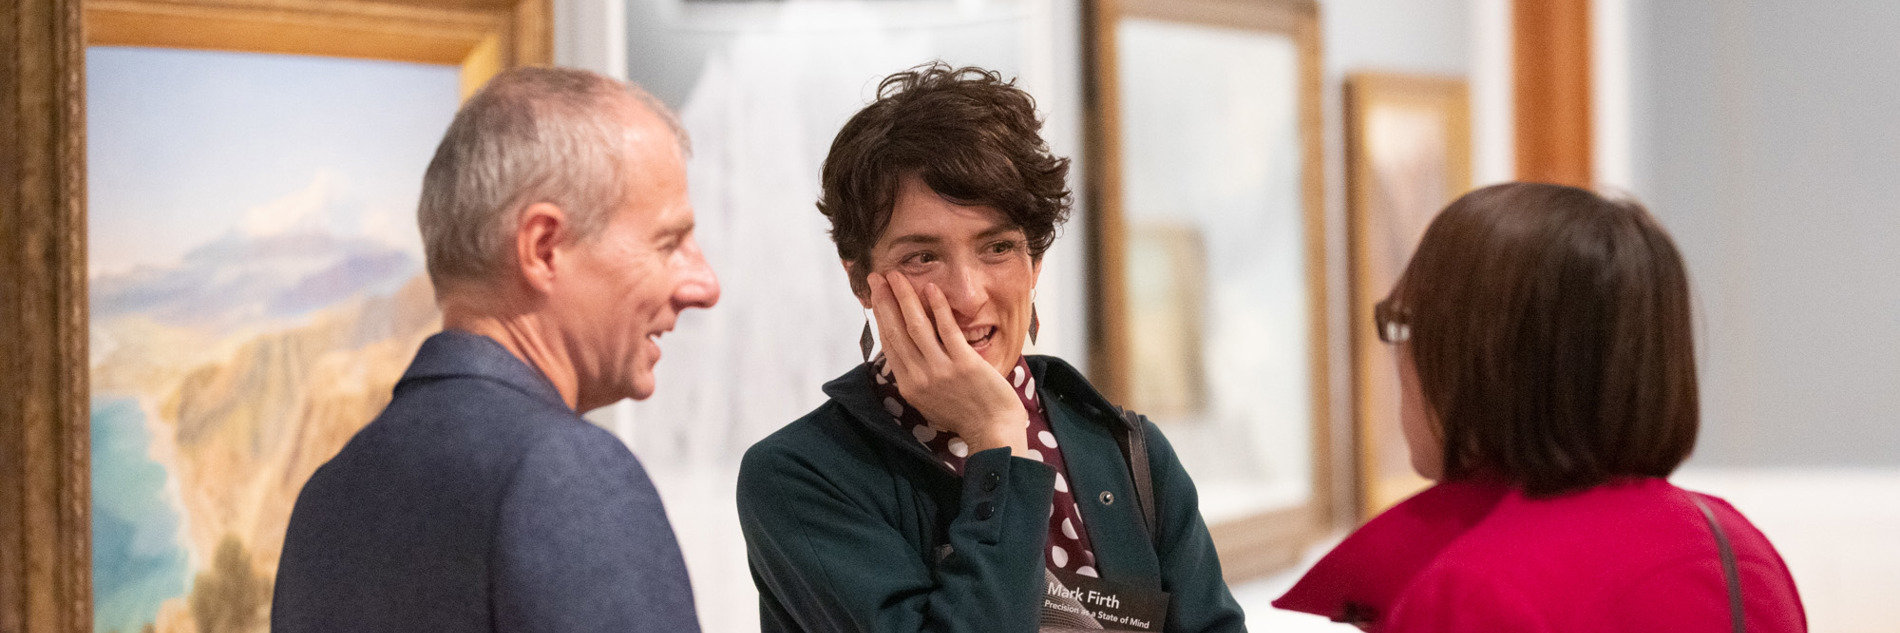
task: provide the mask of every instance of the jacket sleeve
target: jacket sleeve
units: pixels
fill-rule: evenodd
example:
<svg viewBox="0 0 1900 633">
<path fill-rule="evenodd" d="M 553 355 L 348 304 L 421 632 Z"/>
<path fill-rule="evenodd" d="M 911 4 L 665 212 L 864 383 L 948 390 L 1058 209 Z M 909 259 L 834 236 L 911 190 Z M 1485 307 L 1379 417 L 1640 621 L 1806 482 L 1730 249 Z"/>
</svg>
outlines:
<svg viewBox="0 0 1900 633">
<path fill-rule="evenodd" d="M 1156 426 L 1144 418 L 1152 481 L 1155 492 L 1159 548 L 1156 553 L 1160 567 L 1163 590 L 1170 594 L 1170 605 L 1165 628 L 1168 633 L 1245 632 L 1244 613 L 1226 585 L 1209 531 L 1199 511 L 1198 492 L 1169 443 Z"/>
<path fill-rule="evenodd" d="M 520 458 L 501 501 L 490 559 L 495 630 L 504 633 L 572 633 L 608 631 L 697 632 L 699 628 L 683 559 L 657 492 L 637 460 L 618 439 L 595 427 L 577 424 L 539 438 Z"/>
<path fill-rule="evenodd" d="M 867 489 L 870 482 L 840 482 L 795 452 L 763 442 L 748 452 L 741 466 L 737 503 L 753 574 L 764 600 L 780 605 L 791 624 L 764 613 L 763 629 L 837 632 L 1028 632 L 1036 630 L 1044 584 L 1043 552 L 1054 489 L 1054 470 L 1045 464 L 1010 456 L 1007 448 L 976 452 L 966 460 L 960 506 L 947 531 L 948 551 L 924 552 L 907 540 L 889 515 L 848 491 Z"/>
</svg>

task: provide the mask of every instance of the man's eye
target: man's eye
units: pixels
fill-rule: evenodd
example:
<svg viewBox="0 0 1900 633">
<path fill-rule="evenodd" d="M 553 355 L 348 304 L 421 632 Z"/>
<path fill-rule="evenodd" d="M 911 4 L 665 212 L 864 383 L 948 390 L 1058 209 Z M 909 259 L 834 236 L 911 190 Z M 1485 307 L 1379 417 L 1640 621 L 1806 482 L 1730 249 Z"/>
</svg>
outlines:
<svg viewBox="0 0 1900 633">
<path fill-rule="evenodd" d="M 1013 251 L 1016 246 L 1014 242 L 1008 241 L 995 242 L 990 247 L 990 252 L 994 254 L 1004 254 Z"/>
</svg>

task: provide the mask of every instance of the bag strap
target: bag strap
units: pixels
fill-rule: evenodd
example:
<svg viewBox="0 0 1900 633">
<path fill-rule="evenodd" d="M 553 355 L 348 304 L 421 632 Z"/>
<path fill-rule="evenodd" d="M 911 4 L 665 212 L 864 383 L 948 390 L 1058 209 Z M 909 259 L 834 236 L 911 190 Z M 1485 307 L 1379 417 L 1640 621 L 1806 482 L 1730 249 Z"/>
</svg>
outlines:
<svg viewBox="0 0 1900 633">
<path fill-rule="evenodd" d="M 1137 504 L 1152 546 L 1158 551 L 1160 546 L 1151 473 L 1145 438 L 1145 425 L 1137 412 L 1123 409 L 1120 416 L 1123 423 L 1116 436 L 1128 465 L 1133 479 Z"/>
<path fill-rule="evenodd" d="M 1696 493 L 1689 493 L 1690 498 L 1701 512 L 1714 534 L 1721 556 L 1728 593 L 1732 629 L 1734 633 L 1745 633 L 1744 608 L 1742 599 L 1738 567 L 1729 539 L 1710 508 Z"/>
</svg>

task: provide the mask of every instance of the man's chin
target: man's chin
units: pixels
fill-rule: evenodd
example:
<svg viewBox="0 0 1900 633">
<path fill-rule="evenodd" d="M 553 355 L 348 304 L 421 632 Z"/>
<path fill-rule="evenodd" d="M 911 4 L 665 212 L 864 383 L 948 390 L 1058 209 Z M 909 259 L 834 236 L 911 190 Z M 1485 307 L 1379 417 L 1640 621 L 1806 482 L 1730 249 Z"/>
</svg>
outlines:
<svg viewBox="0 0 1900 633">
<path fill-rule="evenodd" d="M 656 392 L 656 380 L 651 374 L 635 379 L 630 393 L 628 397 L 636 401 L 641 401 L 649 398 Z"/>
</svg>

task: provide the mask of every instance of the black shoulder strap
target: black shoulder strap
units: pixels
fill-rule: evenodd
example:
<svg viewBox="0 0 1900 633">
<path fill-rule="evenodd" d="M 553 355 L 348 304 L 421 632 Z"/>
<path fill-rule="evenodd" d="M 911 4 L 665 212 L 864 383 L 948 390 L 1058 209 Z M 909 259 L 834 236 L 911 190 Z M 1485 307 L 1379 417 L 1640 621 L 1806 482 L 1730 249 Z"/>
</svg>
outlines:
<svg viewBox="0 0 1900 633">
<path fill-rule="evenodd" d="M 1124 409 L 1121 413 L 1122 426 L 1116 436 L 1128 465 L 1134 484 L 1139 509 L 1152 546 L 1159 552 L 1159 540 L 1153 488 L 1145 436 L 1145 425 L 1137 412 Z"/>
<path fill-rule="evenodd" d="M 1690 498 L 1698 508 L 1708 523 L 1715 537 L 1722 561 L 1728 594 L 1733 633 L 1745 633 L 1744 608 L 1741 593 L 1738 565 L 1729 540 L 1712 511 L 1696 493 L 1689 493 Z"/>
</svg>

